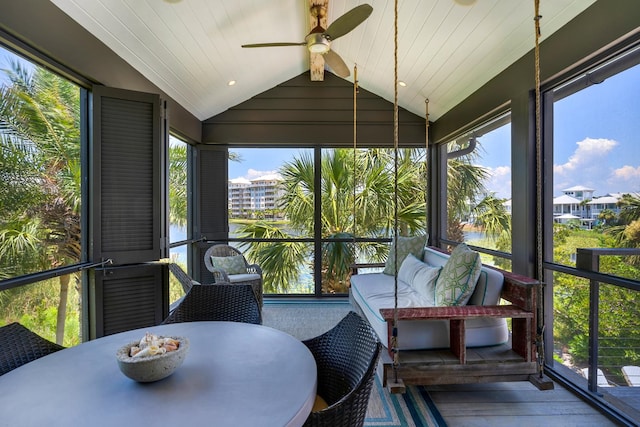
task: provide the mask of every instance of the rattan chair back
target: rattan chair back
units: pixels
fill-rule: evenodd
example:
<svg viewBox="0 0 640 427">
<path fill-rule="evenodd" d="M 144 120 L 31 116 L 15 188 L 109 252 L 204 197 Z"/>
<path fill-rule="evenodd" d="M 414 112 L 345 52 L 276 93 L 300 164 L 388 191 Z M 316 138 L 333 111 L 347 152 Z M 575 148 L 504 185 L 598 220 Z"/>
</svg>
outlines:
<svg viewBox="0 0 640 427">
<path fill-rule="evenodd" d="M 250 285 L 223 283 L 217 283 L 212 285 L 193 285 L 180 303 L 163 322 L 164 324 L 197 321 L 230 321 L 257 324 L 262 324 L 261 313 L 256 298 Z"/>
<path fill-rule="evenodd" d="M 304 426 L 358 427 L 363 425 L 371 392 L 378 360 L 382 346 L 370 324 L 354 312 L 351 312 L 333 328 L 320 336 L 304 341 L 314 356 L 318 371 L 318 380 L 317 393 L 330 405 L 325 409 L 311 413 Z"/>
<path fill-rule="evenodd" d="M 25 364 L 65 348 L 44 338 L 18 323 L 14 322 L 0 328 L 0 376 Z"/>
</svg>

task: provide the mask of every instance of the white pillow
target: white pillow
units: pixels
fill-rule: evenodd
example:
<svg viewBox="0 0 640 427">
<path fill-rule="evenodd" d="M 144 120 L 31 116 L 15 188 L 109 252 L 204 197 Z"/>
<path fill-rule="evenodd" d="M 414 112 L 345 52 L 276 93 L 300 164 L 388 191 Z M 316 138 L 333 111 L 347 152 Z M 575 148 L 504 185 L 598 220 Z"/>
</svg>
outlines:
<svg viewBox="0 0 640 427">
<path fill-rule="evenodd" d="M 435 284 L 442 267 L 435 267 L 422 262 L 412 254 L 408 254 L 402 264 L 398 273 L 398 279 L 406 283 L 429 301 L 434 303 L 435 299 Z"/>
</svg>

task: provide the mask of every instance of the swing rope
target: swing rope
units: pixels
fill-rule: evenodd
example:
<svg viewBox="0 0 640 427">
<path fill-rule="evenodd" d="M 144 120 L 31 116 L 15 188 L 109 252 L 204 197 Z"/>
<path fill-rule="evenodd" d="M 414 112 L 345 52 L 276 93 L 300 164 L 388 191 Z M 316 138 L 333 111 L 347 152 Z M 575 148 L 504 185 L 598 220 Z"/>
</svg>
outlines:
<svg viewBox="0 0 640 427">
<path fill-rule="evenodd" d="M 429 101 L 428 97 L 425 101 L 425 158 L 424 162 L 425 170 L 424 177 L 425 187 L 425 230 L 428 230 L 429 223 L 428 222 L 428 213 L 430 197 L 429 193 L 429 126 Z"/>
<path fill-rule="evenodd" d="M 357 176 L 357 163 L 356 159 L 357 147 L 357 95 L 359 91 L 358 85 L 357 68 L 357 63 L 354 66 L 353 101 L 353 171 L 353 195 L 352 193 L 353 201 L 352 203 L 353 207 L 353 232 L 354 255 L 356 252 L 355 247 L 357 232 L 356 228 L 357 224 L 356 215 L 357 215 L 356 198 L 356 185 L 358 181 Z"/>
<path fill-rule="evenodd" d="M 398 382 L 399 353 L 397 340 L 398 338 L 398 246 L 398 164 L 398 68 L 398 0 L 395 0 L 394 5 L 394 114 L 393 118 L 394 122 L 394 191 L 395 198 L 394 205 L 394 264 L 395 268 L 394 275 L 394 313 L 391 343 L 393 354 L 393 368 L 395 381 Z"/>
<path fill-rule="evenodd" d="M 542 184 L 543 186 L 542 161 L 541 108 L 540 53 L 540 21 L 542 17 L 539 12 L 540 0 L 534 0 L 535 44 L 535 128 L 536 162 L 536 186 L 537 190 L 536 197 L 536 237 L 537 259 L 537 271 L 538 279 L 542 284 L 544 271 L 543 262 L 542 232 L 543 234 L 542 217 L 543 213 L 542 206 Z M 537 366 L 539 378 L 542 379 L 544 372 L 544 333 L 545 329 L 544 318 L 544 292 L 538 291 L 537 306 L 537 331 L 535 344 L 537 348 Z"/>
</svg>

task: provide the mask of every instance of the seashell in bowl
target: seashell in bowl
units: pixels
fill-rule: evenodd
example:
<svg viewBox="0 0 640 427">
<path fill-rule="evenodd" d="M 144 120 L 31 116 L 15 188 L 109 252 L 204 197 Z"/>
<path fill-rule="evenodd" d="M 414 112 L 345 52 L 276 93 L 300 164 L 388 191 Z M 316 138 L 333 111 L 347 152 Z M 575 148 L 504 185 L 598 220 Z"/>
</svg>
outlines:
<svg viewBox="0 0 640 427">
<path fill-rule="evenodd" d="M 139 345 L 139 342 L 132 342 L 118 349 L 116 354 L 118 366 L 124 375 L 138 382 L 154 382 L 165 378 L 172 374 L 183 362 L 189 350 L 189 340 L 184 337 L 170 337 L 179 342 L 178 350 L 152 355 L 147 355 L 139 357 L 134 357 L 130 356 L 131 347 Z"/>
</svg>

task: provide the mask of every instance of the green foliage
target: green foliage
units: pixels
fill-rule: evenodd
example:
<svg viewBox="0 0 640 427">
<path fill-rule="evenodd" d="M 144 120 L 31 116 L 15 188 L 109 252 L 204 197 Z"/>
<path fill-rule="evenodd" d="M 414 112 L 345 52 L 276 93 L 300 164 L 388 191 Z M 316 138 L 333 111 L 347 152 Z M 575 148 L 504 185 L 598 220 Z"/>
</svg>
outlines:
<svg viewBox="0 0 640 427">
<path fill-rule="evenodd" d="M 0 193 L 0 279 L 50 269 L 79 261 L 81 253 L 80 211 L 81 207 L 80 118 L 80 89 L 72 83 L 40 67 L 28 68 L 15 61 L 10 70 L 4 70 L 7 83 L 0 87 L 0 154 L 2 181 Z M 66 312 L 66 331 L 56 321 L 59 300 L 63 287 L 58 279 L 30 286 L 28 291 L 3 293 L 2 302 L 10 301 L 12 307 L 2 306 L 2 322 L 19 321 L 55 342 L 55 329 L 59 327 L 65 345 L 70 345 L 79 342 L 79 320 L 77 304 Z"/>
<path fill-rule="evenodd" d="M 7 290 L 0 292 L 0 326 L 13 322 L 18 322 L 52 342 L 56 342 L 57 310 L 59 299 L 59 282 L 57 278 L 26 286 Z M 68 303 L 65 319 L 66 324 L 63 345 L 70 346 L 79 344 L 81 335 L 80 328 L 80 296 L 77 288 L 69 286 Z"/>
<path fill-rule="evenodd" d="M 179 144 L 177 145 L 170 145 L 169 150 L 169 207 L 170 223 L 179 226 L 186 226 L 187 222 L 187 144 Z"/>
<path fill-rule="evenodd" d="M 640 300 L 636 291 L 601 283 L 599 297 L 599 329 L 598 333 L 599 347 L 599 365 L 606 370 L 610 368 L 612 374 L 619 374 L 619 366 L 640 363 Z M 588 362 L 589 298 L 590 285 L 588 280 L 566 274 L 555 272 L 553 281 L 554 293 L 554 338 L 556 349 L 571 354 L 574 363 L 583 366 Z M 572 265 L 570 256 L 579 248 L 614 247 L 615 241 L 610 235 L 598 233 L 591 230 L 577 230 L 569 231 L 565 228 L 560 241 L 555 241 L 554 261 L 561 264 Z M 632 265 L 629 260 L 618 256 L 601 256 L 600 261 L 600 271 L 606 273 L 636 280 L 640 280 L 640 270 Z"/>
</svg>

